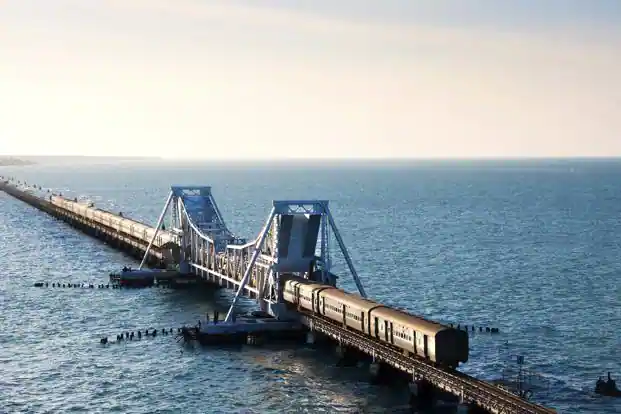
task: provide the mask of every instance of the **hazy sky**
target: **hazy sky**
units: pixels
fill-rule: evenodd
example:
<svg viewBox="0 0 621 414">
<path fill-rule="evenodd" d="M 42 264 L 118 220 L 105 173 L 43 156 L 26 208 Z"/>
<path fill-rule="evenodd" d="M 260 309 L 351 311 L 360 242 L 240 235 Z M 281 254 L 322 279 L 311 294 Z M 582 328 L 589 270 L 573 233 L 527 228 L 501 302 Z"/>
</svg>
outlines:
<svg viewBox="0 0 621 414">
<path fill-rule="evenodd" d="M 201 158 L 340 157 L 621 156 L 621 0 L 337 0 L 0 0 L 0 154 L 148 155 Z"/>
</svg>

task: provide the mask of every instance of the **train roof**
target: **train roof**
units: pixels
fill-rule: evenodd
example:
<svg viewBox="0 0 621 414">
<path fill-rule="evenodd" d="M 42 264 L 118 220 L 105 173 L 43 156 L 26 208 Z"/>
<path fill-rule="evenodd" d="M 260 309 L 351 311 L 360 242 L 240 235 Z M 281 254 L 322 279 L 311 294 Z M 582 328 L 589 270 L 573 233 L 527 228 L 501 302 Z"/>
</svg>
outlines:
<svg viewBox="0 0 621 414">
<path fill-rule="evenodd" d="M 327 294 L 332 297 L 341 300 L 343 303 L 355 305 L 364 309 L 380 306 L 384 306 L 379 303 L 362 297 L 358 295 L 349 293 L 337 288 L 334 288 L 328 292 L 323 293 Z"/>
<path fill-rule="evenodd" d="M 127 217 L 121 216 L 107 210 L 96 207 L 89 203 L 77 202 L 73 199 L 69 199 L 65 197 L 56 195 L 52 195 L 52 203 L 61 204 L 64 208 L 69 205 L 73 205 L 85 210 L 89 210 L 98 214 L 100 219 L 111 219 L 117 221 L 126 223 L 132 226 L 139 231 L 146 231 L 147 235 L 151 235 L 155 230 L 154 228 L 146 224 Z M 175 236 L 169 231 L 159 229 L 158 234 L 162 241 L 161 246 L 155 241 L 155 245 L 160 247 L 175 240 Z"/>
<path fill-rule="evenodd" d="M 317 282 L 317 281 L 310 280 L 296 276 L 292 275 L 282 275 L 281 277 L 284 282 L 295 282 L 303 285 L 306 286 L 318 288 L 328 288 L 335 289 L 335 288 L 329 285 L 322 284 Z"/>
<path fill-rule="evenodd" d="M 350 304 L 365 309 L 374 308 L 373 313 L 401 323 L 405 325 L 416 325 L 416 329 L 431 334 L 435 334 L 450 327 L 444 325 L 425 318 L 420 316 L 413 315 L 404 311 L 389 307 L 373 300 L 363 298 L 357 294 L 349 293 L 335 287 L 316 283 L 317 282 L 291 275 L 287 275 L 286 280 L 298 282 L 307 286 L 312 286 L 318 288 L 327 288 L 321 293 L 327 296 L 338 300 L 346 304 Z"/>
<path fill-rule="evenodd" d="M 394 321 L 397 321 L 401 323 L 410 325 L 415 324 L 418 330 L 426 331 L 429 333 L 436 333 L 446 329 L 450 329 L 449 327 L 420 316 L 413 315 L 403 311 L 384 306 L 374 311 L 374 314 L 381 315 Z"/>
</svg>

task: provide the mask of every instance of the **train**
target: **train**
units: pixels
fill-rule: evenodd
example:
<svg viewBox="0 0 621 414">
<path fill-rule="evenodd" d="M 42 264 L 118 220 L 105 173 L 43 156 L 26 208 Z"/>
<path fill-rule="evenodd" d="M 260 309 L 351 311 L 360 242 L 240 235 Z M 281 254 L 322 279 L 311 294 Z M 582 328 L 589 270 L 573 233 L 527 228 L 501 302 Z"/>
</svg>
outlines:
<svg viewBox="0 0 621 414">
<path fill-rule="evenodd" d="M 96 208 L 93 203 L 81 203 L 75 200 L 71 200 L 61 196 L 51 195 L 48 201 L 53 205 L 81 216 L 125 234 L 141 240 L 150 241 L 153 236 L 155 229 L 137 221 L 117 215 L 107 211 Z M 154 242 L 155 247 L 162 247 L 168 243 L 175 241 L 174 236 L 168 232 L 160 230 Z"/>
<path fill-rule="evenodd" d="M 454 369 L 461 363 L 467 362 L 469 354 L 469 341 L 467 332 L 443 325 L 439 323 L 392 308 L 354 294 L 350 294 L 330 285 L 319 284 L 314 281 L 294 276 L 282 277 L 283 289 L 283 299 L 291 306 L 331 320 L 340 324 L 345 328 L 360 332 L 390 346 L 398 349 L 406 355 L 415 355 L 443 367 Z"/>
</svg>

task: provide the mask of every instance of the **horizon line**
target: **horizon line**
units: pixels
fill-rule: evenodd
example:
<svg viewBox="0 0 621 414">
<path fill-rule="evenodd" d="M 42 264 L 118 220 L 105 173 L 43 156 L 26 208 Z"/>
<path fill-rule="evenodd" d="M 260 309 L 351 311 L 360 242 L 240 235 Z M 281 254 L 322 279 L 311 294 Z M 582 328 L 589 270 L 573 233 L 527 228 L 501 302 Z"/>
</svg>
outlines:
<svg viewBox="0 0 621 414">
<path fill-rule="evenodd" d="M 24 159 L 31 158 L 78 158 L 101 159 L 142 160 L 175 161 L 200 162 L 276 162 L 299 161 L 343 161 L 347 162 L 374 161 L 394 161 L 398 162 L 403 161 L 481 161 L 514 160 L 518 161 L 527 160 L 621 160 L 621 155 L 606 155 L 544 156 L 540 155 L 526 156 L 479 156 L 461 157 L 457 156 L 437 157 L 350 157 L 285 157 L 263 158 L 192 158 L 157 156 L 105 155 L 39 155 L 17 154 L 0 154 L 0 158 L 20 158 Z"/>
</svg>

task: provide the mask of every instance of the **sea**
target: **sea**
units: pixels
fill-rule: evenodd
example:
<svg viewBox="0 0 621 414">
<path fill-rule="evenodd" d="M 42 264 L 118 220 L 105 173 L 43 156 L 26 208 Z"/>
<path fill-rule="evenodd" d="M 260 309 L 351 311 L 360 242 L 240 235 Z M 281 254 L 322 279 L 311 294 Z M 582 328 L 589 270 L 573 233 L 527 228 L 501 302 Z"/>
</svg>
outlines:
<svg viewBox="0 0 621 414">
<path fill-rule="evenodd" d="M 1 174 L 71 196 L 87 198 L 99 206 L 155 225 L 171 185 L 209 185 L 231 231 L 250 240 L 258 234 L 274 199 L 328 199 L 337 226 L 370 298 L 441 322 L 499 328 L 499 334 L 473 333 L 470 339 L 470 360 L 459 369 L 481 379 L 514 381 L 518 373 L 517 357 L 524 357 L 521 368 L 536 401 L 565 413 L 621 413 L 621 400 L 593 395 L 595 381 L 609 372 L 621 382 L 621 159 L 536 160 L 248 162 L 121 161 L 0 167 Z M 392 413 L 407 412 L 408 393 L 401 388 L 371 385 L 362 367 L 338 368 L 334 354 L 308 346 L 270 345 L 230 349 L 189 347 L 178 343 L 172 335 L 102 346 L 99 339 L 127 331 L 172 328 L 194 323 L 209 311 L 227 311 L 232 296 L 225 290 L 125 290 L 33 288 L 35 282 L 106 283 L 110 272 L 138 262 L 5 194 L 0 194 L 0 413 Z M 355 286 L 336 248 L 332 251 L 340 286 L 354 292 Z"/>
</svg>

